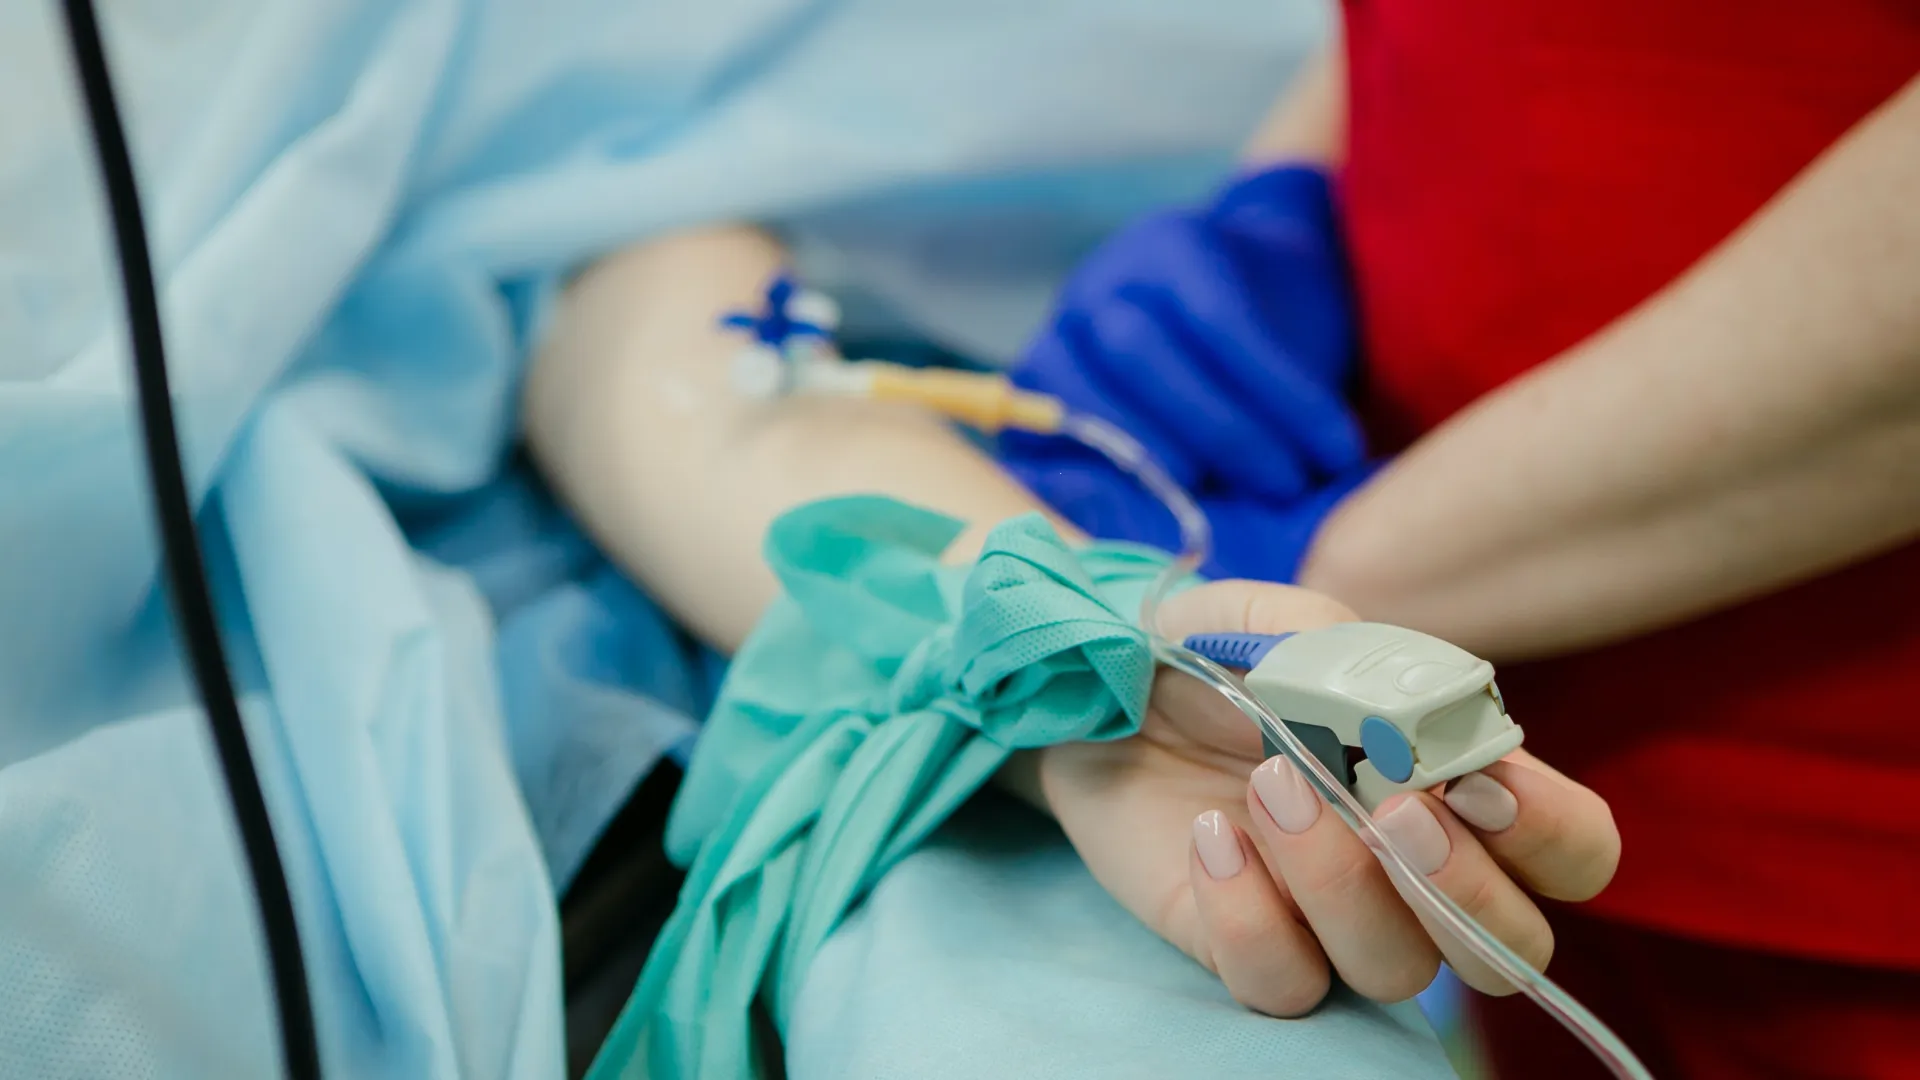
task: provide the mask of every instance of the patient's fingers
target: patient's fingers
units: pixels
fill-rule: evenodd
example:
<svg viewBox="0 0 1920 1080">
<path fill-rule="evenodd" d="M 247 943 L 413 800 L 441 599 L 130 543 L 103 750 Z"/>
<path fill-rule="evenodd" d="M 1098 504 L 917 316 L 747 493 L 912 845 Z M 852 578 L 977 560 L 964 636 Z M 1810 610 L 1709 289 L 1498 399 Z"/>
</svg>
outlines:
<svg viewBox="0 0 1920 1080">
<path fill-rule="evenodd" d="M 1210 809 L 1193 820 L 1194 841 L 1189 873 L 1207 960 L 1239 1003 L 1269 1015 L 1285 1017 L 1300 1016 L 1314 1008 L 1330 989 L 1329 965 L 1318 944 L 1284 900 L 1250 839 L 1222 812 Z"/>
<path fill-rule="evenodd" d="M 1173 641 L 1180 641 L 1192 634 L 1207 632 L 1236 631 L 1259 633 L 1278 633 L 1310 629 L 1355 620 L 1354 612 L 1325 595 L 1299 587 L 1249 580 L 1212 581 L 1168 598 L 1158 615 L 1158 630 Z"/>
<path fill-rule="evenodd" d="M 1375 812 L 1374 819 L 1406 858 L 1445 894 L 1504 944 L 1537 969 L 1544 968 L 1553 951 L 1553 934 L 1543 914 L 1478 841 L 1474 834 L 1438 799 L 1423 791 L 1388 800 Z M 1462 981 L 1481 992 L 1498 995 L 1510 993 L 1517 989 L 1476 957 L 1445 928 L 1421 914 L 1420 919 Z"/>
<path fill-rule="evenodd" d="M 1289 760 L 1276 755 L 1256 769 L 1247 797 L 1261 848 L 1275 876 L 1282 880 L 1340 978 L 1360 994 L 1380 1001 L 1397 1001 L 1412 997 L 1428 986 L 1438 969 L 1440 951 L 1388 881 L 1382 865 L 1336 814 L 1324 808 L 1321 798 Z"/>
<path fill-rule="evenodd" d="M 1446 789 L 1445 802 L 1476 834 L 1494 859 L 1540 895 L 1563 901 L 1585 901 L 1598 894 L 1610 882 L 1619 862 L 1620 838 L 1607 804 L 1596 793 L 1572 781 L 1522 750 L 1486 769 L 1455 781 Z"/>
</svg>

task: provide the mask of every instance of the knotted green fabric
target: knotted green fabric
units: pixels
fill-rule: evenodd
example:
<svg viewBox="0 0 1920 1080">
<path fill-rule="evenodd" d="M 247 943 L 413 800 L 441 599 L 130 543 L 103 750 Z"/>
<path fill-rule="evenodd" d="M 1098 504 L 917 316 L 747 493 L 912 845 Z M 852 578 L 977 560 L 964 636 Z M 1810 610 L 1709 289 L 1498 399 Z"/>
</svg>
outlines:
<svg viewBox="0 0 1920 1080">
<path fill-rule="evenodd" d="M 880 497 L 856 497 L 813 503 L 782 516 L 769 532 L 765 554 L 786 591 L 737 655 L 694 757 L 668 827 L 668 853 L 692 869 L 673 913 L 589 1080 L 742 1080 L 762 1073 L 749 1010 L 760 995 L 783 1031 L 809 962 L 852 905 L 997 771 L 1013 750 L 1070 741 L 1116 739 L 1137 731 L 1150 690 L 1154 662 L 1134 615 L 1167 556 L 1147 548 L 1109 543 L 1071 551 L 1038 514 L 996 528 L 973 567 L 942 567 L 939 556 L 962 531 L 959 521 Z"/>
</svg>

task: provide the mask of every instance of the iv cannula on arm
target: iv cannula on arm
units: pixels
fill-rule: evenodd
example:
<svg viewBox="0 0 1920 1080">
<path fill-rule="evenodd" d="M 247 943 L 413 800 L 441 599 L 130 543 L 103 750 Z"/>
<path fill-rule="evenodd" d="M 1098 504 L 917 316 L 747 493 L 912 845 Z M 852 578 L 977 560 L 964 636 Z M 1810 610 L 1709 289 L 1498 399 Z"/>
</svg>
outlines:
<svg viewBox="0 0 1920 1080">
<path fill-rule="evenodd" d="M 1178 523 L 1182 549 L 1161 573 L 1142 604 L 1141 619 L 1156 660 L 1203 682 L 1224 696 L 1260 729 L 1270 753 L 1283 753 L 1384 865 L 1403 897 L 1460 941 L 1472 953 L 1560 1022 L 1620 1080 L 1651 1080 L 1651 1075 L 1619 1038 L 1581 1004 L 1501 942 L 1415 868 L 1373 821 L 1363 797 L 1376 804 L 1383 792 L 1442 782 L 1481 768 L 1519 745 L 1519 729 L 1509 724 L 1438 772 L 1406 769 L 1383 778 L 1390 765 L 1363 769 L 1376 786 L 1358 798 L 1261 694 L 1276 698 L 1292 688 L 1257 666 L 1243 679 L 1209 657 L 1203 641 L 1172 642 L 1159 631 L 1158 612 L 1163 599 L 1205 562 L 1211 547 L 1210 523 L 1188 492 L 1129 434 L 1099 418 L 1070 412 L 1052 396 L 1016 388 L 1003 373 L 914 368 L 875 360 L 845 360 L 829 342 L 838 315 L 826 297 L 801 291 L 782 275 L 768 289 L 766 310 L 758 315 L 729 315 L 726 325 L 753 332 L 756 340 L 735 359 L 734 388 L 746 397 L 769 401 L 793 394 L 862 398 L 922 407 L 990 435 L 1010 429 L 1071 438 L 1107 458 L 1162 503 Z M 1417 749 L 1403 742 L 1413 733 L 1389 731 L 1383 737 L 1411 763 L 1419 758 Z M 1416 632 L 1369 626 L 1376 636 L 1396 636 L 1460 652 Z M 1365 717 L 1369 737 L 1381 731 L 1378 717 Z M 1268 640 L 1254 656 L 1271 656 L 1279 643 Z M 1323 708 L 1340 694 L 1322 692 L 1314 702 Z M 1505 710 L 1480 661 L 1502 720 Z"/>
</svg>

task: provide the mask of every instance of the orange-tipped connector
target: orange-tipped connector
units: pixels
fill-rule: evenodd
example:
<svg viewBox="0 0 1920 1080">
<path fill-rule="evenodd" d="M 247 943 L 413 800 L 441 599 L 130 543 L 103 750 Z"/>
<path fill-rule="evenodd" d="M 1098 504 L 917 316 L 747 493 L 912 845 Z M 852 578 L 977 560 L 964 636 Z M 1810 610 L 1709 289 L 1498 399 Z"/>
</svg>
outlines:
<svg viewBox="0 0 1920 1080">
<path fill-rule="evenodd" d="M 1059 432 L 1064 416 L 1064 406 L 1052 396 L 1018 390 L 1002 375 L 939 369 L 918 369 L 880 363 L 873 368 L 868 392 L 873 399 L 915 403 L 935 410 L 990 435 L 1011 429 L 1047 434 Z"/>
</svg>

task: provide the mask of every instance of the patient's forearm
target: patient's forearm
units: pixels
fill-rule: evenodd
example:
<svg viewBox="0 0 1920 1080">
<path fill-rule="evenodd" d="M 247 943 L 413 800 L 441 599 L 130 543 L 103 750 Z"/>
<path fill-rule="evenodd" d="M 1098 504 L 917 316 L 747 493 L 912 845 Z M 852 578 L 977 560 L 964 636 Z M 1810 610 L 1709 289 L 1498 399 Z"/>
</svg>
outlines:
<svg viewBox="0 0 1920 1080">
<path fill-rule="evenodd" d="M 811 499 L 847 493 L 885 493 L 950 513 L 972 523 L 954 553 L 971 550 L 995 522 L 1040 508 L 1032 496 L 940 421 L 900 409 L 856 401 L 788 400 L 770 406 L 741 401 L 728 387 L 728 363 L 741 341 L 714 329 L 719 311 L 753 305 L 783 255 L 770 237 L 737 225 L 702 230 L 638 245 L 597 265 L 573 284 L 529 375 L 523 410 L 530 448 L 551 483 L 604 549 L 698 635 L 723 648 L 739 644 L 777 590 L 760 554 L 764 529 L 783 511 Z M 1248 160 L 1337 160 L 1342 137 L 1344 83 L 1337 42 L 1297 78 L 1247 148 Z"/>
<path fill-rule="evenodd" d="M 1822 160 L 1694 272 L 1599 336 L 1485 399 L 1420 442 L 1328 520 L 1307 560 L 1302 583 L 1345 600 L 1365 617 L 1420 627 L 1496 658 L 1547 654 L 1627 636 L 1710 611 L 1896 546 L 1920 533 L 1920 137 L 1920 80 Z"/>
<path fill-rule="evenodd" d="M 776 584 L 760 553 L 764 532 L 777 515 L 808 500 L 853 492 L 886 494 L 946 512 L 974 524 L 956 549 L 973 544 L 996 522 L 1038 508 L 1030 495 L 940 420 L 901 408 L 860 401 L 792 399 L 765 405 L 743 400 L 729 389 L 729 363 L 742 341 L 715 328 L 723 310 L 754 307 L 783 254 L 766 235 L 744 227 L 721 227 L 647 242 L 601 262 L 572 285 L 529 376 L 524 410 L 529 444 L 546 477 L 604 550 L 694 632 L 719 648 L 737 647 L 776 593 Z"/>
</svg>

